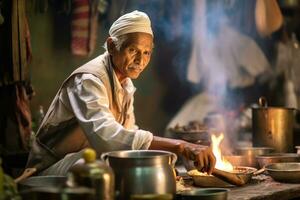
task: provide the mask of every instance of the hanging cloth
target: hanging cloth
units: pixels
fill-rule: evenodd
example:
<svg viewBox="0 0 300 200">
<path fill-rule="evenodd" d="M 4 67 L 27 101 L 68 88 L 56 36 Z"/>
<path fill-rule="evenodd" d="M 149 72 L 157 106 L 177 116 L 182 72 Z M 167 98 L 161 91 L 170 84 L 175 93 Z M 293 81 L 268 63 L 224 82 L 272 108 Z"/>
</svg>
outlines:
<svg viewBox="0 0 300 200">
<path fill-rule="evenodd" d="M 71 48 L 72 54 L 80 56 L 87 56 L 91 55 L 95 47 L 97 36 L 97 21 L 98 17 L 97 6 L 98 0 L 73 0 L 73 7 L 71 27 Z"/>
</svg>

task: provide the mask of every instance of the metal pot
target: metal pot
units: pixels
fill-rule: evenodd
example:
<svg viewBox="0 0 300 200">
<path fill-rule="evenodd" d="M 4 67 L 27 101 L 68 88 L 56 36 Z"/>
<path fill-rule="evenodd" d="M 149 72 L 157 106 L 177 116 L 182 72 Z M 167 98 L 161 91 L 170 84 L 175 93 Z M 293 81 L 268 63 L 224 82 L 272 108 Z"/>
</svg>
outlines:
<svg viewBox="0 0 300 200">
<path fill-rule="evenodd" d="M 115 191 L 115 179 L 113 171 L 107 164 L 102 161 L 96 160 L 96 153 L 94 149 L 86 148 L 83 154 L 84 163 L 78 163 L 72 166 L 69 171 L 68 176 L 68 183 L 71 185 L 82 186 L 95 189 L 95 196 L 96 196 L 95 200 L 113 200 Z"/>
<path fill-rule="evenodd" d="M 175 154 L 165 151 L 143 150 L 130 150 L 128 151 L 118 151 L 110 152 L 102 154 L 101 158 L 106 161 L 112 168 L 115 174 L 116 194 L 118 199 L 130 199 L 132 196 L 140 194 L 171 194 L 172 198 L 176 192 L 176 183 L 173 168 L 177 158 Z"/>
<path fill-rule="evenodd" d="M 272 147 L 278 152 L 293 152 L 293 130 L 295 109 L 291 108 L 277 107 L 268 107 L 267 102 L 265 98 L 261 97 L 259 100 L 260 107 L 256 108 L 252 108 L 252 116 L 253 138 L 253 146 L 265 146 Z"/>
</svg>

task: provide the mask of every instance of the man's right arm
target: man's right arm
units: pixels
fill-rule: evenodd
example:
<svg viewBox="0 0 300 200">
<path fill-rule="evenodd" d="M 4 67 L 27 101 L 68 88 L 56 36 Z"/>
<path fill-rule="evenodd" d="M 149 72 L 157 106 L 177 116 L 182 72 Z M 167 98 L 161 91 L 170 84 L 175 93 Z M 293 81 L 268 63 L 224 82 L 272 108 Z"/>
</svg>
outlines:
<svg viewBox="0 0 300 200">
<path fill-rule="evenodd" d="M 80 74 L 75 76 L 74 81 L 69 83 L 67 87 L 67 92 L 71 107 L 80 125 L 83 129 L 92 147 L 94 148 L 99 152 L 115 150 L 142 149 L 147 149 L 152 141 L 152 133 L 141 130 L 132 130 L 126 129 L 119 123 L 116 120 L 109 108 L 109 104 L 110 104 L 106 88 L 99 78 L 91 74 Z"/>
<path fill-rule="evenodd" d="M 163 150 L 170 151 L 178 155 L 181 155 L 190 160 L 194 161 L 194 164 L 197 169 L 201 171 L 205 171 L 209 174 L 211 174 L 215 166 L 216 160 L 211 148 L 207 146 L 204 146 L 186 142 L 186 141 L 174 139 L 166 138 L 155 136 L 154 136 L 150 146 L 149 149 Z"/>
</svg>

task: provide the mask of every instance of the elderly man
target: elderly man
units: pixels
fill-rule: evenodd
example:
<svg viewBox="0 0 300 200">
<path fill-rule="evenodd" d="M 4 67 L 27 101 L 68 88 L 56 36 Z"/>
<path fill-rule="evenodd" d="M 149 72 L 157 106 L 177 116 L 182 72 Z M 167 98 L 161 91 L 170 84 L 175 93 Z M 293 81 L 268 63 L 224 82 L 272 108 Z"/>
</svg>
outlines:
<svg viewBox="0 0 300 200">
<path fill-rule="evenodd" d="M 144 12 L 134 11 L 122 16 L 114 22 L 109 31 L 110 36 L 106 41 L 105 47 L 107 51 L 103 54 L 75 70 L 63 83 L 52 103 L 38 131 L 29 156 L 27 167 L 36 167 L 38 175 L 65 175 L 71 166 L 80 159 L 84 148 L 91 147 L 95 149 L 99 155 L 104 152 L 116 150 L 145 149 L 167 150 L 183 156 L 195 162 L 197 168 L 211 173 L 215 163 L 214 155 L 209 147 L 192 144 L 184 141 L 158 137 L 147 131 L 139 129 L 135 124 L 133 108 L 133 96 L 135 89 L 131 79 L 136 79 L 149 63 L 153 48 L 153 35 L 149 18 Z"/>
</svg>

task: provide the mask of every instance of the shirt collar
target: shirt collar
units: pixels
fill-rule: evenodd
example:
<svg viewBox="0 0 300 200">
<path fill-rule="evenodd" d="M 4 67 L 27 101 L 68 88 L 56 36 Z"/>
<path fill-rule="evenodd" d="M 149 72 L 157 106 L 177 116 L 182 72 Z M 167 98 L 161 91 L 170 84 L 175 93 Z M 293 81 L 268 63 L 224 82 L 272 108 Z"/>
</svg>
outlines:
<svg viewBox="0 0 300 200">
<path fill-rule="evenodd" d="M 136 90 L 136 88 L 133 83 L 131 79 L 129 77 L 125 78 L 122 82 L 119 81 L 116 74 L 114 69 L 113 68 L 111 59 L 109 58 L 109 62 L 108 60 L 109 63 L 108 63 L 113 70 L 112 69 L 113 74 L 113 78 L 115 87 L 115 92 L 119 93 L 117 92 L 124 90 L 127 94 L 132 96 Z M 111 57 L 109 55 L 108 55 L 108 57 Z"/>
</svg>

